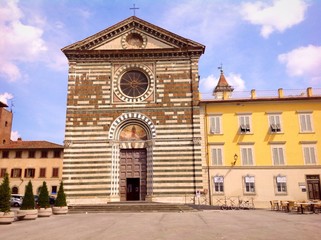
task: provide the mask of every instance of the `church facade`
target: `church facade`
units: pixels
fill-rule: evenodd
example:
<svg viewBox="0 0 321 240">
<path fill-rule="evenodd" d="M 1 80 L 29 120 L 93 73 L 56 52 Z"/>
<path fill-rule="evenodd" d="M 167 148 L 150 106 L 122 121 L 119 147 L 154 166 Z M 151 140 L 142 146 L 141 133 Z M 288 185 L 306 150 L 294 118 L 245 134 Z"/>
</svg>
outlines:
<svg viewBox="0 0 321 240">
<path fill-rule="evenodd" d="M 198 83 L 199 79 L 198 62 L 205 49 L 203 45 L 170 32 L 133 16 L 83 40 L 70 45 L 62 49 L 69 62 L 68 87 L 63 174 L 64 187 L 70 204 L 85 203 L 105 203 L 111 201 L 130 201 L 134 200 L 190 203 L 198 190 L 203 192 L 202 161 L 205 157 L 202 150 L 200 115 Z"/>
</svg>

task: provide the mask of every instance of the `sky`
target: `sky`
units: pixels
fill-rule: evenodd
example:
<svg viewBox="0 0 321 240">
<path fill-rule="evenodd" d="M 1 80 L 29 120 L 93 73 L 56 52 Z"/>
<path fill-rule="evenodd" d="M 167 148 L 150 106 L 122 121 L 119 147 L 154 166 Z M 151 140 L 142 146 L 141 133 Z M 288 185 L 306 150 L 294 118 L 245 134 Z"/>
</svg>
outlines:
<svg viewBox="0 0 321 240">
<path fill-rule="evenodd" d="M 204 95 L 212 93 L 220 75 L 218 67 L 222 64 L 225 76 L 230 85 L 234 87 L 235 91 L 265 90 L 292 89 L 321 88 L 321 0 L 246 0 L 242 1 L 228 0 L 84 0 L 0 0 L 0 100 L 8 105 L 13 114 L 12 141 L 20 137 L 24 140 L 44 140 L 63 145 L 65 124 L 68 71 L 68 61 L 60 49 L 75 42 L 83 39 L 109 27 L 133 15 L 133 3 L 138 8 L 135 12 L 137 17 L 181 36 L 205 45 L 206 49 L 199 62 L 200 83 L 199 88 Z"/>
</svg>

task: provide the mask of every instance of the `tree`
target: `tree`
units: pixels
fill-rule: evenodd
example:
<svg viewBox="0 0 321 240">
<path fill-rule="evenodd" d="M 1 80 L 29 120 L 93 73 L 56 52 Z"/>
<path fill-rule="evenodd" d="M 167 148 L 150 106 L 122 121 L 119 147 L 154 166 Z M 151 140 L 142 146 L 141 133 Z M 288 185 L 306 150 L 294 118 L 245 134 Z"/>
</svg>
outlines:
<svg viewBox="0 0 321 240">
<path fill-rule="evenodd" d="M 33 191 L 33 187 L 30 179 L 25 189 L 25 193 L 22 204 L 20 208 L 22 210 L 26 210 L 35 209 L 35 203 Z"/>
<path fill-rule="evenodd" d="M 66 206 L 67 206 L 66 198 L 66 194 L 65 196 L 63 185 L 63 181 L 61 181 L 58 192 L 56 201 L 55 202 L 55 206 L 59 207 Z"/>
<path fill-rule="evenodd" d="M 44 180 L 42 187 L 41 186 L 39 197 L 38 204 L 40 208 L 49 208 L 50 206 L 49 199 L 49 195 L 46 183 Z"/>
<path fill-rule="evenodd" d="M 9 182 L 9 177 L 7 173 L 6 173 L 3 180 L 2 184 L 0 186 L 0 212 L 10 212 L 10 202 L 11 194 Z"/>
</svg>

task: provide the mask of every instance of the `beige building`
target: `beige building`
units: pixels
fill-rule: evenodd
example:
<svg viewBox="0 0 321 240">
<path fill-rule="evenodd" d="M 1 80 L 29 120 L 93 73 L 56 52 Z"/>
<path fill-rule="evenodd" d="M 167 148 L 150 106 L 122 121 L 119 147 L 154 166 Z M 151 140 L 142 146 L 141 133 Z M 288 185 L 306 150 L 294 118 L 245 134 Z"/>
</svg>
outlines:
<svg viewBox="0 0 321 240">
<path fill-rule="evenodd" d="M 7 133 L 2 137 L 6 141 L 0 145 L 0 179 L 4 177 L 5 173 L 9 173 L 10 186 L 13 194 L 19 194 L 23 195 L 25 191 L 25 187 L 30 179 L 32 181 L 34 194 L 38 194 L 44 180 L 46 181 L 49 193 L 49 194 L 54 196 L 57 194 L 59 185 L 62 177 L 63 146 L 45 141 L 24 141 L 20 139 L 17 141 L 10 141 L 10 133 L 8 130 L 9 128 L 11 132 L 12 118 L 12 113 L 10 113 L 5 109 L 6 105 L 3 104 L 1 108 L 1 113 L 6 112 L 0 115 L 1 131 Z"/>
</svg>

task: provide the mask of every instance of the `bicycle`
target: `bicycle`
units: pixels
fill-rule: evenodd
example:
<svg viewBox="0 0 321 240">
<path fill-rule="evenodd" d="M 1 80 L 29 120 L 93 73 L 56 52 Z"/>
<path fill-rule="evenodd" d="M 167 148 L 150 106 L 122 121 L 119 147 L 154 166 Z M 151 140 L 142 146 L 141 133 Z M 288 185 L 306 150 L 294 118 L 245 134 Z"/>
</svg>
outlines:
<svg viewBox="0 0 321 240">
<path fill-rule="evenodd" d="M 239 199 L 239 208 L 245 210 L 243 209 L 251 210 L 255 208 L 254 206 L 254 202 L 252 197 L 251 200 L 245 200 Z"/>
</svg>

